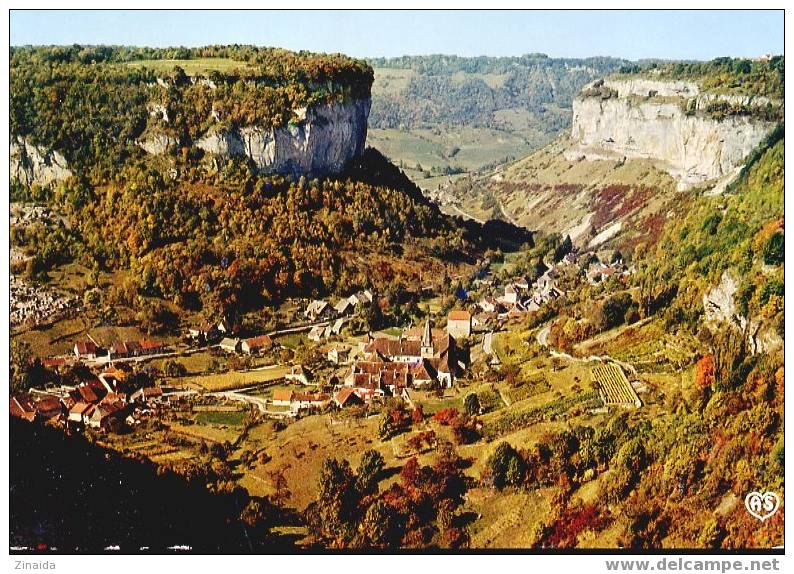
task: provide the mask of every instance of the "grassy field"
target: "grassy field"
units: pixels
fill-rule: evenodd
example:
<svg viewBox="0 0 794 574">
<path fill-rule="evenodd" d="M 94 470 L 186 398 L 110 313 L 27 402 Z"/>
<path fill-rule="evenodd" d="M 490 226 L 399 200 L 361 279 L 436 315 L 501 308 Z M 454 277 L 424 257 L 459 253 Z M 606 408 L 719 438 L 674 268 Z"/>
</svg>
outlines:
<svg viewBox="0 0 794 574">
<path fill-rule="evenodd" d="M 227 426 L 234 426 L 239 427 L 243 426 L 243 420 L 245 416 L 245 412 L 241 411 L 207 411 L 203 412 L 200 412 L 195 415 L 195 419 L 198 424 L 206 425 Z"/>
<path fill-rule="evenodd" d="M 189 60 L 181 59 L 143 60 L 127 63 L 131 67 L 141 68 L 145 67 L 160 72 L 170 72 L 177 66 L 181 67 L 187 75 L 205 75 L 212 71 L 217 71 L 225 73 L 231 72 L 237 69 L 248 68 L 251 66 L 246 62 L 242 62 L 224 58 L 198 58 Z"/>
<path fill-rule="evenodd" d="M 512 491 L 497 492 L 489 489 L 476 488 L 469 492 L 467 508 L 480 515 L 480 519 L 474 522 L 470 528 L 471 546 L 475 548 L 525 548 L 529 546 L 532 530 L 550 513 L 550 506 L 543 491 L 528 492 Z"/>
<path fill-rule="evenodd" d="M 272 367 L 249 371 L 236 371 L 224 373 L 190 377 L 185 377 L 181 381 L 189 385 L 194 385 L 211 392 L 237 389 L 258 384 L 271 382 L 283 378 L 290 370 L 291 366 L 280 365 Z"/>
<path fill-rule="evenodd" d="M 420 165 L 423 171 L 441 170 L 448 168 L 459 168 L 467 172 L 474 171 L 510 156 L 515 158 L 524 156 L 537 148 L 521 137 L 508 132 L 485 128 L 467 127 L 457 127 L 440 129 L 369 129 L 368 134 L 368 144 L 380 151 L 403 169 L 421 187 L 432 189 L 451 176 L 438 175 L 430 178 L 418 170 Z"/>
<path fill-rule="evenodd" d="M 236 442 L 240 435 L 240 429 L 223 428 L 219 426 L 199 424 L 188 425 L 175 423 L 169 424 L 169 429 L 174 432 L 198 439 L 221 443 L 227 441 L 231 443 Z"/>
</svg>

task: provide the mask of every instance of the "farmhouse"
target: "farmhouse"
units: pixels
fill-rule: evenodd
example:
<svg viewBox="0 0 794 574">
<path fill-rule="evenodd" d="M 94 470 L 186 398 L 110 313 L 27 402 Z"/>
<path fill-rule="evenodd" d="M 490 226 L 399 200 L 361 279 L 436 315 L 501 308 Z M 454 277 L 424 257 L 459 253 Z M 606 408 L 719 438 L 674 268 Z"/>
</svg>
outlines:
<svg viewBox="0 0 794 574">
<path fill-rule="evenodd" d="M 336 393 L 333 398 L 334 403 L 340 408 L 344 407 L 363 404 L 364 401 L 357 395 L 353 388 L 346 387 Z"/>
<path fill-rule="evenodd" d="M 188 332 L 190 338 L 198 341 L 202 340 L 208 342 L 212 342 L 216 341 L 220 338 L 221 333 L 217 326 L 212 324 L 207 321 L 204 321 L 198 326 L 190 328 Z"/>
<path fill-rule="evenodd" d="M 136 341 L 126 341 L 124 344 L 128 352 L 128 357 L 136 357 L 141 355 L 142 351 L 140 343 Z"/>
<path fill-rule="evenodd" d="M 316 342 L 319 342 L 323 338 L 325 330 L 324 326 L 315 326 L 309 331 L 308 336 L 309 340 Z"/>
<path fill-rule="evenodd" d="M 328 351 L 327 356 L 328 361 L 334 364 L 343 364 L 348 362 L 350 354 L 350 348 L 345 346 L 334 346 Z"/>
<path fill-rule="evenodd" d="M 294 393 L 294 391 L 287 389 L 274 389 L 272 399 L 272 404 L 275 406 L 290 406 L 291 404 Z"/>
<path fill-rule="evenodd" d="M 347 300 L 355 307 L 360 304 L 364 304 L 364 305 L 372 303 L 374 299 L 373 293 L 369 290 L 363 290 L 365 291 L 360 291 L 352 295 Z"/>
<path fill-rule="evenodd" d="M 339 316 L 346 316 L 352 314 L 355 308 L 354 304 L 348 299 L 340 299 L 334 306 L 335 313 Z"/>
<path fill-rule="evenodd" d="M 472 318 L 470 312 L 463 310 L 453 310 L 449 312 L 447 320 L 447 334 L 456 338 L 465 338 L 471 336 L 472 324 Z"/>
<path fill-rule="evenodd" d="M 55 357 L 42 360 L 42 365 L 46 368 L 56 370 L 63 368 L 67 365 L 66 359 L 62 357 Z"/>
<path fill-rule="evenodd" d="M 45 396 L 34 403 L 34 408 L 38 417 L 46 421 L 57 418 L 61 415 L 63 410 L 61 402 L 59 398 L 54 396 Z"/>
<path fill-rule="evenodd" d="M 329 303 L 323 300 L 313 300 L 308 306 L 304 313 L 305 317 L 311 321 L 315 321 L 324 318 L 330 318 L 333 314 L 333 309 L 329 304 Z"/>
<path fill-rule="evenodd" d="M 291 399 L 291 408 L 296 411 L 313 408 L 321 408 L 328 404 L 331 397 L 329 395 L 322 393 L 294 393 Z"/>
<path fill-rule="evenodd" d="M 261 336 L 245 339 L 241 342 L 241 351 L 248 354 L 252 354 L 269 351 L 273 348 L 273 340 L 267 335 L 263 335 Z"/>
<path fill-rule="evenodd" d="M 80 401 L 74 404 L 68 413 L 68 421 L 80 424 L 87 424 L 90 416 L 95 408 L 93 404 Z"/>
<path fill-rule="evenodd" d="M 128 348 L 125 342 L 114 342 L 108 350 L 109 357 L 111 360 L 115 359 L 126 358 L 130 356 Z"/>
<path fill-rule="evenodd" d="M 155 340 L 145 339 L 140 342 L 140 355 L 150 355 L 162 353 L 164 349 L 164 345 L 160 342 Z"/>
<path fill-rule="evenodd" d="M 126 408 L 123 403 L 111 401 L 106 402 L 104 401 L 97 405 L 88 418 L 88 425 L 94 428 L 108 429 L 119 420 L 123 420 Z"/>
<path fill-rule="evenodd" d="M 96 359 L 97 355 L 97 346 L 94 342 L 89 340 L 75 342 L 74 348 L 74 352 L 77 357 L 83 359 Z"/>
<path fill-rule="evenodd" d="M 510 305 L 514 305 L 518 302 L 519 298 L 519 294 L 516 288 L 512 284 L 508 284 L 504 289 L 504 295 L 496 300 L 503 304 Z"/>
<path fill-rule="evenodd" d="M 226 337 L 222 339 L 219 346 L 224 351 L 228 353 L 235 353 L 239 352 L 241 347 L 241 343 L 239 339 Z"/>
</svg>

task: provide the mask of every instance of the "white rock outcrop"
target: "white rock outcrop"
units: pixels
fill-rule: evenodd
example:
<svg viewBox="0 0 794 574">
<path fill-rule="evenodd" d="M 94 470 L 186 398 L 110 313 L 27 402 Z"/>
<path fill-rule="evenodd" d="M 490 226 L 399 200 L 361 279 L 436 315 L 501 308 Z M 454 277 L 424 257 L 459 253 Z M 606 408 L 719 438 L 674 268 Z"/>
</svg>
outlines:
<svg viewBox="0 0 794 574">
<path fill-rule="evenodd" d="M 17 181 L 28 186 L 34 183 L 45 185 L 70 177 L 72 173 L 65 159 L 58 151 L 46 150 L 38 146 L 33 145 L 24 139 L 12 138 L 10 144 L 10 181 Z"/>
<path fill-rule="evenodd" d="M 725 270 L 721 278 L 720 283 L 707 292 L 703 297 L 706 325 L 712 327 L 718 327 L 723 324 L 729 324 L 743 333 L 746 339 L 748 348 L 751 354 L 767 353 L 775 351 L 783 347 L 783 338 L 769 326 L 757 320 L 744 317 L 738 312 L 735 300 L 735 296 L 739 287 L 739 282 L 734 273 Z"/>
<path fill-rule="evenodd" d="M 600 87 L 603 95 L 587 86 L 573 104 L 572 138 L 577 143 L 564 153 L 569 162 L 581 159 L 594 160 L 648 159 L 657 161 L 660 167 L 676 179 L 682 189 L 730 175 L 773 129 L 775 124 L 756 120 L 750 116 L 733 116 L 718 120 L 700 112 L 716 100 L 724 100 L 730 104 L 763 107 L 770 103 L 770 99 L 719 95 L 701 93 L 697 85 L 689 82 L 668 82 L 646 79 L 633 79 L 623 81 L 605 80 Z"/>
<path fill-rule="evenodd" d="M 226 157 L 247 156 L 252 160 L 259 170 L 265 173 L 318 176 L 339 173 L 349 161 L 363 152 L 367 134 L 367 121 L 371 104 L 371 99 L 362 99 L 341 103 L 325 104 L 298 111 L 298 122 L 274 129 L 252 126 L 233 129 L 214 128 L 194 144 L 206 152 Z"/>
</svg>

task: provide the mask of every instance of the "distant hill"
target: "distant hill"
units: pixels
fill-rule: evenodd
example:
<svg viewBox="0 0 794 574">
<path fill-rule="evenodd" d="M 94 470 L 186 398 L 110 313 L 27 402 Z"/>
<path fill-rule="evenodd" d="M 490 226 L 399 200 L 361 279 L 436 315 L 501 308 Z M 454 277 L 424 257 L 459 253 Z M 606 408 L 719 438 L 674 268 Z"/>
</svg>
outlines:
<svg viewBox="0 0 794 574">
<path fill-rule="evenodd" d="M 630 64 L 625 60 L 598 57 L 582 59 L 551 58 L 543 54 L 531 54 L 518 57 L 464 57 L 437 55 L 369 59 L 369 63 L 375 70 L 369 142 L 401 166 L 421 187 L 432 188 L 437 180 L 423 181 L 429 176 L 444 176 L 477 170 L 528 154 L 541 147 L 570 126 L 572 100 L 585 84 Z"/>
<path fill-rule="evenodd" d="M 546 133 L 555 133 L 569 122 L 572 100 L 586 83 L 617 70 L 628 63 L 624 60 L 597 57 L 584 59 L 551 58 L 540 53 L 517 57 L 501 58 L 482 57 L 472 58 L 438 55 L 368 60 L 377 71 L 370 125 L 375 128 L 450 126 L 476 126 L 520 132 L 529 128 L 527 121 L 541 122 L 537 129 Z"/>
</svg>

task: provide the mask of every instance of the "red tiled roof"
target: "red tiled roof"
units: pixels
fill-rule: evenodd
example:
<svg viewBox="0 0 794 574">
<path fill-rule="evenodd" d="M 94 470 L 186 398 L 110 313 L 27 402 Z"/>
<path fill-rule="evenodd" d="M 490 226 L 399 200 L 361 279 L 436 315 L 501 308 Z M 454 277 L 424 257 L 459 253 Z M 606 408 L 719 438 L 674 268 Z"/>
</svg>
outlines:
<svg viewBox="0 0 794 574">
<path fill-rule="evenodd" d="M 286 389 L 276 389 L 273 393 L 273 398 L 272 396 L 273 401 L 284 401 L 291 402 L 293 397 L 293 391 Z"/>
<path fill-rule="evenodd" d="M 10 396 L 10 413 L 11 415 L 32 420 L 35 415 L 35 410 L 33 404 L 28 395 L 24 394 Z"/>
<path fill-rule="evenodd" d="M 152 340 L 145 339 L 140 342 L 141 349 L 146 350 L 153 350 L 160 349 L 164 346 L 162 343 Z"/>
<path fill-rule="evenodd" d="M 471 319 L 471 315 L 468 311 L 462 310 L 451 310 L 448 315 L 448 321 L 468 321 Z"/>
<path fill-rule="evenodd" d="M 76 346 L 77 351 L 80 355 L 91 354 L 95 354 L 97 349 L 96 344 L 91 341 L 77 341 Z"/>
<path fill-rule="evenodd" d="M 159 397 L 163 395 L 163 392 L 160 386 L 152 386 L 150 387 L 146 387 L 142 389 L 145 398 Z"/>
<path fill-rule="evenodd" d="M 81 397 L 84 402 L 92 403 L 97 402 L 99 398 L 92 388 L 88 385 L 80 385 L 78 388 Z"/>
<path fill-rule="evenodd" d="M 129 353 L 133 353 L 141 350 L 141 346 L 138 342 L 134 341 L 127 341 L 124 343 Z"/>
<path fill-rule="evenodd" d="M 117 342 L 112 345 L 111 350 L 113 354 L 124 355 L 129 353 L 127 346 L 124 342 Z"/>
<path fill-rule="evenodd" d="M 243 340 L 247 345 L 252 348 L 261 347 L 268 347 L 272 346 L 272 342 L 271 338 L 267 335 L 263 335 Z"/>
<path fill-rule="evenodd" d="M 374 352 L 386 357 L 405 356 L 420 356 L 421 352 L 421 342 L 417 340 L 411 340 L 401 339 L 395 340 L 383 338 L 376 338 L 365 348 L 365 352 L 372 353 Z"/>
<path fill-rule="evenodd" d="M 49 396 L 41 399 L 33 404 L 36 412 L 45 416 L 51 416 L 60 412 L 61 410 L 61 400 L 57 397 Z"/>
<path fill-rule="evenodd" d="M 425 360 L 420 363 L 413 368 L 412 372 L 414 380 L 417 381 L 435 380 L 437 377 L 429 371 L 435 370 L 429 362 Z"/>
<path fill-rule="evenodd" d="M 333 399 L 340 405 L 343 406 L 350 401 L 352 397 L 356 397 L 351 400 L 360 401 L 360 399 L 355 393 L 354 389 L 347 387 L 337 392 Z"/>
<path fill-rule="evenodd" d="M 78 414 L 82 415 L 89 409 L 93 406 L 92 404 L 80 401 L 75 404 L 69 411 L 70 414 Z"/>
</svg>

